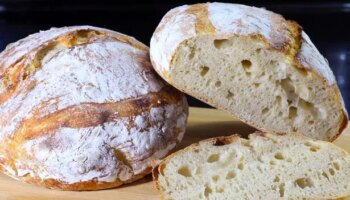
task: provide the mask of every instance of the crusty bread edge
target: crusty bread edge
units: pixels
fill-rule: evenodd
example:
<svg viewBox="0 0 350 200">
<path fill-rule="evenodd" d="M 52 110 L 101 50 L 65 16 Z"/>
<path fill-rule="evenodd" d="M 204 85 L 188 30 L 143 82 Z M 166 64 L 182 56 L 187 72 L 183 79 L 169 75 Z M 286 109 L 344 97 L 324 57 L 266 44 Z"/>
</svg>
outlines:
<svg viewBox="0 0 350 200">
<path fill-rule="evenodd" d="M 323 85 L 327 88 L 327 87 L 331 87 L 334 93 L 334 97 L 342 109 L 342 116 L 339 121 L 339 129 L 337 133 L 331 138 L 329 138 L 329 141 L 333 141 L 339 137 L 343 131 L 347 127 L 348 121 L 348 114 L 345 107 L 343 100 L 336 82 L 331 85 L 327 81 L 327 79 L 312 66 L 305 66 L 299 61 L 298 56 L 301 51 L 302 44 L 304 39 L 302 36 L 302 27 L 296 22 L 291 20 L 287 20 L 281 15 L 277 14 L 285 20 L 289 27 L 293 36 L 294 41 L 291 43 L 284 43 L 284 45 L 278 48 L 274 46 L 261 34 L 244 35 L 246 37 L 258 40 L 264 43 L 268 48 L 273 49 L 278 52 L 285 54 L 287 58 L 291 60 L 298 68 L 303 69 L 309 72 L 320 80 L 322 80 Z M 221 39 L 227 39 L 238 36 L 244 36 L 242 35 L 230 34 L 218 34 L 214 31 L 207 31 L 212 29 L 210 29 L 208 24 L 203 24 L 205 25 L 196 27 L 199 30 L 193 35 L 186 35 L 182 36 L 182 40 L 180 43 L 176 44 L 177 46 L 173 52 L 171 52 L 171 57 L 169 61 L 169 69 L 173 63 L 177 54 L 179 47 L 188 41 L 198 36 L 208 35 L 211 36 L 216 36 Z M 161 67 L 159 63 L 153 59 L 152 52 L 150 58 L 151 62 L 154 67 L 155 71 L 164 79 L 173 86 L 181 91 L 186 93 L 183 88 L 175 83 L 174 82 L 169 72 L 170 70 L 165 70 Z M 252 122 L 248 122 L 248 120 L 245 120 L 240 117 L 235 115 L 225 108 L 210 101 L 205 97 L 199 94 L 194 94 L 188 94 L 193 96 L 221 110 L 225 111 L 229 114 L 254 127 L 262 131 L 269 131 L 261 127 L 258 126 Z M 206 4 L 193 4 L 188 7 L 192 7 L 204 5 L 201 9 L 208 9 Z M 169 23 L 168 19 L 165 19 L 170 11 L 163 17 L 160 23 Z M 157 30 L 153 34 L 152 39 L 159 34 Z M 172 11 L 180 7 L 178 7 L 171 10 Z M 204 21 L 208 19 L 199 19 Z M 209 17 L 207 16 L 199 16 L 202 17 Z M 152 49 L 152 42 L 151 47 Z"/>
<path fill-rule="evenodd" d="M 17 180 L 20 180 L 27 183 L 52 189 L 55 189 L 69 191 L 86 191 L 106 189 L 113 188 L 120 186 L 124 184 L 130 183 L 142 178 L 152 172 L 152 166 L 149 166 L 141 172 L 132 176 L 128 181 L 122 181 L 117 179 L 112 182 L 104 182 L 96 180 L 77 182 L 72 184 L 66 182 L 53 179 L 42 179 L 36 176 L 32 176 L 29 174 L 22 176 L 15 176 L 3 166 L 1 165 L 2 161 L 0 158 L 0 172 L 1 172 Z M 50 41 L 36 44 L 33 48 L 27 49 L 25 54 L 22 56 L 18 56 L 15 60 L 26 59 L 31 59 L 31 57 L 26 58 L 29 55 L 37 52 L 52 42 L 60 38 L 69 38 L 73 34 L 75 34 L 80 31 L 94 31 L 105 34 L 106 36 L 110 37 L 119 42 L 127 44 L 135 48 L 145 52 L 149 53 L 149 47 L 140 42 L 133 37 L 114 31 L 102 28 L 90 26 L 72 26 L 68 27 L 61 27 L 67 29 L 64 32 L 50 39 Z M 164 90 L 170 90 L 169 94 L 178 97 L 178 98 L 174 104 L 177 107 L 186 107 L 186 114 L 188 117 L 188 106 L 185 95 L 168 84 L 169 83 L 164 82 L 164 87 L 159 91 L 155 94 L 161 93 L 163 89 Z M 17 44 L 21 42 L 28 42 L 33 39 L 33 36 L 45 33 L 52 31 L 56 31 L 56 27 L 51 29 L 43 32 L 36 33 L 9 45 L 0 55 L 6 54 L 9 51 L 13 50 L 12 48 L 16 47 Z M 139 99 L 143 97 L 140 96 L 133 99 Z M 8 67 L 15 64 L 15 62 L 9 65 Z M 175 144 L 178 145 L 179 141 Z M 168 150 L 171 151 L 172 149 Z"/>
<path fill-rule="evenodd" d="M 154 167 L 152 171 L 152 175 L 154 183 L 156 189 L 160 195 L 160 199 L 165 200 L 167 200 L 171 198 L 169 198 L 165 196 L 165 191 L 160 185 L 159 180 L 158 180 L 161 168 L 165 166 L 168 161 L 177 155 L 182 153 L 183 152 L 194 149 L 199 147 L 200 144 L 209 144 L 216 146 L 220 146 L 234 143 L 240 139 L 244 139 L 238 134 L 232 134 L 234 135 L 226 136 L 222 136 L 211 138 L 205 139 L 196 143 L 194 143 L 190 145 L 185 148 L 171 154 L 162 160 L 159 164 L 159 165 Z M 307 198 L 305 199 L 314 200 L 344 200 L 348 197 L 350 197 L 350 190 L 349 193 L 343 195 L 335 198 L 321 198 L 323 197 L 315 198 Z M 249 140 L 256 136 L 265 137 L 269 137 L 269 134 L 264 132 L 263 132 L 258 131 L 253 133 L 248 136 Z M 317 141 L 312 139 L 311 139 L 301 134 L 296 133 L 289 134 L 289 136 L 304 139 L 315 141 Z M 336 145 L 333 146 L 346 155 L 349 155 L 349 153 Z M 327 144 L 325 145 L 333 144 L 325 141 L 319 140 L 317 140 L 318 143 Z M 286 134 L 277 134 L 278 136 L 282 136 Z"/>
<path fill-rule="evenodd" d="M 28 176 L 21 177 L 17 176 L 14 176 L 5 169 L 0 167 L 0 171 L 8 176 L 20 181 L 37 186 L 43 186 L 49 189 L 53 189 L 65 191 L 91 191 L 107 189 L 118 187 L 125 184 L 131 183 L 142 178 L 148 174 L 152 172 L 152 167 L 149 167 L 139 174 L 135 175 L 130 179 L 126 181 L 122 181 L 118 179 L 116 181 L 112 182 L 99 182 L 95 180 L 79 182 L 72 184 L 71 184 L 53 179 L 41 179 L 36 177 Z"/>
</svg>

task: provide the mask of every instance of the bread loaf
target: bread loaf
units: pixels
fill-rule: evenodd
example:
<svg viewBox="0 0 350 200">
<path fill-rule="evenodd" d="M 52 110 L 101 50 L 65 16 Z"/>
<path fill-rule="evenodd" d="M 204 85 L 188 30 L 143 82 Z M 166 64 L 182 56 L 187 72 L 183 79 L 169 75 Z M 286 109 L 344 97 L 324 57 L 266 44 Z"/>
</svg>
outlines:
<svg viewBox="0 0 350 200">
<path fill-rule="evenodd" d="M 151 60 L 156 70 L 167 82 L 181 90 L 215 107 L 225 110 L 258 129 L 274 133 L 288 133 L 297 132 L 316 139 L 332 141 L 340 134 L 347 124 L 347 115 L 341 95 L 337 86 L 336 81 L 326 59 L 320 54 L 307 35 L 296 22 L 285 20 L 282 16 L 263 9 L 236 4 L 214 3 L 186 5 L 173 9 L 164 16 L 152 37 L 150 50 Z"/>
<path fill-rule="evenodd" d="M 148 47 L 128 36 L 108 30 L 89 26 L 77 26 L 73 27 L 55 28 L 37 33 L 10 45 L 0 55 L 0 126 L 0 170 L 16 179 L 50 188 L 66 190 L 94 190 L 115 187 L 138 179 L 151 172 L 151 167 L 168 154 L 183 137 L 188 113 L 188 107 L 184 95 L 162 81 L 153 70 L 149 60 Z"/>
<path fill-rule="evenodd" d="M 279 135 L 264 133 L 255 133 L 247 140 L 236 135 L 209 139 L 190 146 L 169 156 L 160 163 L 159 167 L 154 169 L 153 174 L 158 188 L 162 195 L 162 199 L 184 200 L 217 199 L 223 200 L 240 199 L 262 200 L 293 199 L 339 199 L 350 195 L 350 156 L 346 151 L 331 143 L 312 140 L 297 134 Z"/>
</svg>

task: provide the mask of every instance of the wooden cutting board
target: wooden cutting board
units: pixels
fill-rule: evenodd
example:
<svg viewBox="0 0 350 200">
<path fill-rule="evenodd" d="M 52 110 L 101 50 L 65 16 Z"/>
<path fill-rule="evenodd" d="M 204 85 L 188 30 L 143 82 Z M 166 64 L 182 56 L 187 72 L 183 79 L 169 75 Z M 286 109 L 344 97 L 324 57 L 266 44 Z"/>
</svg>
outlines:
<svg viewBox="0 0 350 200">
<path fill-rule="evenodd" d="M 155 200 L 159 198 L 150 176 L 148 176 L 141 180 L 134 183 L 117 188 L 99 191 L 81 192 L 57 191 L 31 185 L 14 180 L 0 173 L 0 199 L 13 200 L 65 200 L 114 200 L 118 199 L 123 200 Z M 190 144 L 206 138 L 224 135 L 229 135 L 235 133 L 239 133 L 245 135 L 256 130 L 236 120 L 224 113 L 213 109 L 194 108 L 190 108 L 190 116 L 186 134 L 184 140 L 179 148 L 182 148 Z M 350 128 L 347 128 L 344 133 L 335 142 L 335 143 L 350 152 Z"/>
</svg>

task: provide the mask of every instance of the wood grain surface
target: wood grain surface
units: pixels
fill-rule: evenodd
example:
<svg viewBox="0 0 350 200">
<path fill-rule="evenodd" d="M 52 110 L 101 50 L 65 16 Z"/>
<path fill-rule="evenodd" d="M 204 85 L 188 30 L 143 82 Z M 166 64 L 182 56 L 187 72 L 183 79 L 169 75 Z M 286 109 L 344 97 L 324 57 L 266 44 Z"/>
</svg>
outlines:
<svg viewBox="0 0 350 200">
<path fill-rule="evenodd" d="M 160 199 L 154 187 L 151 177 L 150 175 L 141 180 L 118 188 L 99 191 L 79 192 L 60 191 L 52 190 L 31 185 L 17 181 L 5 175 L 0 174 L 0 199 L 3 200 L 71 200 L 131 200 L 153 200 Z M 203 139 L 217 136 L 230 135 L 234 133 L 245 135 L 255 131 L 255 129 L 246 125 L 239 121 L 220 111 L 212 109 L 194 108 L 190 108 L 190 116 L 186 134 L 184 139 L 179 148 L 182 148 L 190 144 Z M 345 131 L 335 142 L 336 144 L 350 152 L 350 128 L 348 127 Z"/>
</svg>

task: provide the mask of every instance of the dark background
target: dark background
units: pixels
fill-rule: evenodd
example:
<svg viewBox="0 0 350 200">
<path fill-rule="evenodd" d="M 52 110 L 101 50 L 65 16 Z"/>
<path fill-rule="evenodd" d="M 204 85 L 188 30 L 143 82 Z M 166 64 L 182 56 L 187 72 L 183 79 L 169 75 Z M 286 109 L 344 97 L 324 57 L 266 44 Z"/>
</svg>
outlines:
<svg viewBox="0 0 350 200">
<path fill-rule="evenodd" d="M 196 3 L 200 1 L 117 1 L 97 0 L 93 1 L 89 0 L 66 1 L 32 0 L 0 0 L 0 52 L 4 49 L 7 44 L 18 40 L 30 34 L 53 27 L 57 27 L 73 25 L 92 25 L 107 28 L 133 36 L 149 46 L 149 41 L 154 30 L 164 14 L 170 9 L 179 5 Z M 294 20 L 301 24 L 319 50 L 328 60 L 337 80 L 348 109 L 349 111 L 350 106 L 350 1 L 271 1 L 258 0 L 254 1 L 222 1 L 226 2 L 242 3 L 248 5 L 263 7 L 281 14 L 287 18 Z M 207 106 L 194 98 L 189 98 L 190 105 L 195 106 Z"/>
</svg>

